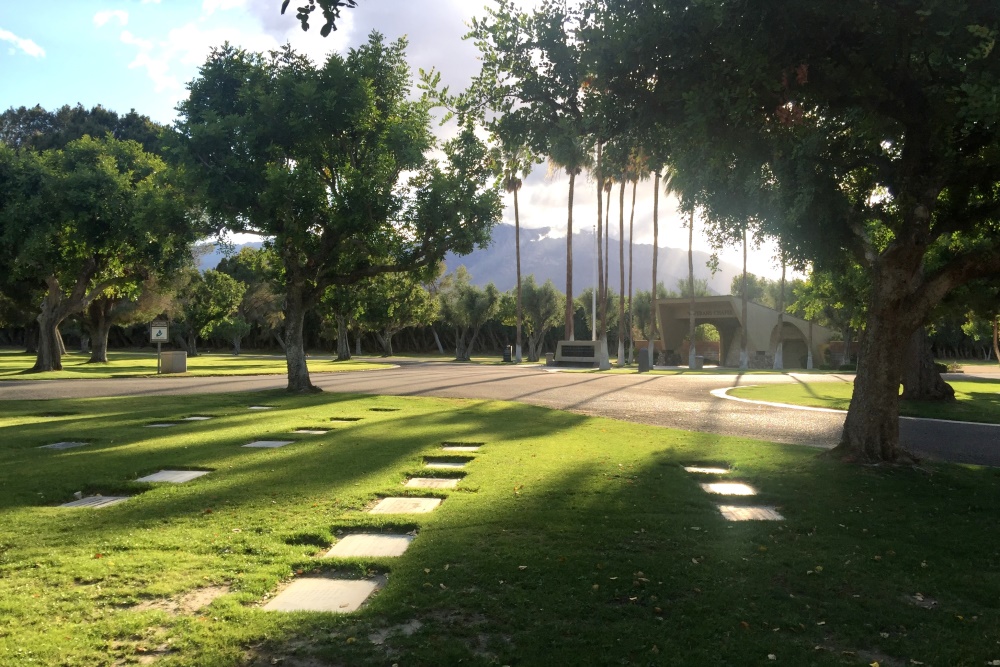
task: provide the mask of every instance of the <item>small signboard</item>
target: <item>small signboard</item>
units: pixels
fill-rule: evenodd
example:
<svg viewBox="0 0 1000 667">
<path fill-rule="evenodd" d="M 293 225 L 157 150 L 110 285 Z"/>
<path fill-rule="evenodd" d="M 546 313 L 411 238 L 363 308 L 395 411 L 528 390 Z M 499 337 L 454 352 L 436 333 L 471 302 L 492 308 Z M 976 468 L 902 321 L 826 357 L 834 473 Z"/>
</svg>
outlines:
<svg viewBox="0 0 1000 667">
<path fill-rule="evenodd" d="M 153 321 L 150 326 L 150 341 L 153 343 L 160 343 L 167 342 L 168 340 L 169 323 L 165 321 Z"/>
</svg>

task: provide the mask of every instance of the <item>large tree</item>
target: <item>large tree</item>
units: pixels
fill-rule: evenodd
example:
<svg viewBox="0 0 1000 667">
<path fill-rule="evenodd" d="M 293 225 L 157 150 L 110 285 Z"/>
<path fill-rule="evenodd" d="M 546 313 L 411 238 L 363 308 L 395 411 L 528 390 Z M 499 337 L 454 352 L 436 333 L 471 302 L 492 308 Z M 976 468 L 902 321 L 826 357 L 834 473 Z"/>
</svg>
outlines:
<svg viewBox="0 0 1000 667">
<path fill-rule="evenodd" d="M 594 64 L 637 119 L 677 129 L 671 136 L 671 160 L 698 176 L 707 195 L 703 203 L 710 216 L 738 225 L 755 215 L 765 233 L 781 238 L 792 259 L 824 263 L 848 253 L 865 267 L 871 284 L 866 331 L 861 343 L 859 368 L 838 454 L 855 461 L 896 461 L 908 457 L 900 447 L 898 414 L 899 386 L 908 339 L 950 290 L 976 277 L 1000 273 L 1000 106 L 1000 61 L 993 50 L 1000 27 L 1000 3 L 961 1 L 944 5 L 934 0 L 871 3 L 865 0 L 826 1 L 792 4 L 753 0 L 741 3 L 601 0 L 594 6 L 601 42 L 594 41 Z"/>
<path fill-rule="evenodd" d="M 484 186 L 490 177 L 485 148 L 468 127 L 444 147 L 447 163 L 442 166 L 427 156 L 435 144 L 430 128 L 429 101 L 412 97 L 404 39 L 388 44 L 374 32 L 366 43 L 344 57 L 333 53 L 319 68 L 289 47 L 268 54 L 252 53 L 227 45 L 213 51 L 190 86 L 190 97 L 180 105 L 179 146 L 208 210 L 217 221 L 234 232 L 252 232 L 268 237 L 283 266 L 288 384 L 289 391 L 314 391 L 306 366 L 303 335 L 304 313 L 315 307 L 329 286 L 354 284 L 362 279 L 388 272 L 406 272 L 438 263 L 449 250 L 463 255 L 486 243 L 500 212 L 500 196 Z"/>
<path fill-rule="evenodd" d="M 0 189 L 7 201 L 0 208 L 0 233 L 13 277 L 44 289 L 39 316 L 39 340 L 34 371 L 60 370 L 63 348 L 58 326 L 69 316 L 83 310 L 110 290 L 125 290 L 138 285 L 156 271 L 167 271 L 185 262 L 196 231 L 179 190 L 171 184 L 168 169 L 158 157 L 145 152 L 137 142 L 85 136 L 60 148 L 37 153 L 27 149 L 17 151 L 0 145 L 0 162 L 5 163 Z"/>
</svg>

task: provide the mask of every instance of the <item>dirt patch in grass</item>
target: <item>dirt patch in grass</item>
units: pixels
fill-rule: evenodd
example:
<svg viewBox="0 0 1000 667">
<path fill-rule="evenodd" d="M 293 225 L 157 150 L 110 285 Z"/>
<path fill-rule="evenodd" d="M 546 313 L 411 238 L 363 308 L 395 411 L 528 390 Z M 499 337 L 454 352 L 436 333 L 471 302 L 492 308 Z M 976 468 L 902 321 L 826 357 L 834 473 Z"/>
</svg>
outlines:
<svg viewBox="0 0 1000 667">
<path fill-rule="evenodd" d="M 194 613 L 230 591 L 230 587 L 226 585 L 200 588 L 172 598 L 144 601 L 131 608 L 135 611 L 144 611 L 157 610 L 176 615 Z"/>
</svg>

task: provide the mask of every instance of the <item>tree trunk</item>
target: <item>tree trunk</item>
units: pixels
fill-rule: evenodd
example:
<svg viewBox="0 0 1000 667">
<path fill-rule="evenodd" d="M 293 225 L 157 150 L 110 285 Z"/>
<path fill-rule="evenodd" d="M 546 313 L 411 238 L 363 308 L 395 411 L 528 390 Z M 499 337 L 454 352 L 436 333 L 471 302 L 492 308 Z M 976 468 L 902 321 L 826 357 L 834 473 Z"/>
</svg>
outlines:
<svg viewBox="0 0 1000 667">
<path fill-rule="evenodd" d="M 467 350 L 465 337 L 467 332 L 457 329 L 456 330 L 456 361 L 470 361 Z"/>
<path fill-rule="evenodd" d="M 565 309 L 565 340 L 574 340 L 574 324 L 573 275 L 572 241 L 573 235 L 573 200 L 576 174 L 574 169 L 569 169 L 568 205 L 567 232 L 566 302 Z"/>
<path fill-rule="evenodd" d="M 628 362 L 630 366 L 634 360 L 633 352 L 634 344 L 632 326 L 632 321 L 633 317 L 632 310 L 633 277 L 633 250 L 634 219 L 636 194 L 638 179 L 632 181 L 633 186 L 629 229 L 630 233 L 629 248 L 629 268 L 628 291 L 627 322 L 626 332 L 628 341 Z"/>
<path fill-rule="evenodd" d="M 993 349 L 995 357 L 1000 364 L 1000 316 L 995 316 L 993 323 Z"/>
<path fill-rule="evenodd" d="M 348 333 L 346 317 L 337 316 L 335 317 L 337 324 L 338 331 L 337 340 L 337 361 L 343 361 L 350 360 L 351 358 L 349 334 Z"/>
<path fill-rule="evenodd" d="M 431 329 L 433 336 L 434 341 L 440 355 L 444 355 L 445 353 L 443 346 L 436 329 L 432 325 Z"/>
<path fill-rule="evenodd" d="M 598 176 L 597 193 L 597 284 L 595 285 L 597 309 L 592 314 L 596 336 L 591 336 L 599 340 L 602 333 L 606 331 L 604 319 L 605 297 L 604 272 L 602 250 L 602 242 L 604 235 L 604 226 L 602 218 L 603 212 L 603 180 L 600 175 L 602 166 L 602 144 L 598 141 L 597 150 L 597 158 L 595 172 Z"/>
<path fill-rule="evenodd" d="M 930 342 L 925 326 L 917 328 L 910 337 L 907 347 L 902 376 L 903 391 L 901 398 L 905 400 L 934 401 L 955 401 L 955 391 L 942 377 L 934 361 Z"/>
<path fill-rule="evenodd" d="M 742 324 L 741 329 L 740 370 L 747 370 L 749 362 L 748 357 L 747 321 L 748 313 L 748 296 L 747 273 L 747 230 L 743 229 L 743 262 L 742 285 Z"/>
<path fill-rule="evenodd" d="M 188 354 L 189 357 L 193 358 L 198 356 L 197 345 L 197 337 L 196 333 L 192 331 L 189 334 L 187 342 Z"/>
<path fill-rule="evenodd" d="M 620 207 L 619 224 L 619 266 L 620 280 L 619 303 L 618 343 L 617 362 L 619 367 L 623 367 L 625 363 L 624 343 L 625 333 L 625 280 L 624 257 L 624 205 L 626 182 L 623 180 L 620 186 L 619 203 Z"/>
<path fill-rule="evenodd" d="M 92 302 L 88 309 L 88 315 L 91 332 L 91 356 L 88 363 L 108 363 L 107 351 L 108 347 L 108 339 L 111 326 L 110 315 L 113 305 L 110 299 L 102 298 Z"/>
<path fill-rule="evenodd" d="M 689 369 L 694 368 L 696 356 L 695 315 L 694 277 L 693 262 L 693 239 L 694 207 L 689 214 L 688 226 L 689 230 L 688 265 L 689 301 L 689 346 L 688 365 Z"/>
<path fill-rule="evenodd" d="M 782 270 L 777 308 L 778 312 L 778 336 L 775 348 L 774 355 L 773 369 L 778 370 L 783 370 L 783 334 L 784 312 L 784 293 L 786 278 L 786 263 L 782 252 Z"/>
<path fill-rule="evenodd" d="M 38 350 L 39 330 L 37 321 L 25 328 L 25 336 L 24 340 L 25 350 L 25 354 L 36 355 Z"/>
<path fill-rule="evenodd" d="M 58 292 L 50 288 L 42 302 L 42 307 L 37 319 L 39 327 L 39 334 L 35 366 L 30 370 L 34 372 L 57 371 L 62 369 L 58 327 L 64 317 L 59 306 L 59 296 Z"/>
<path fill-rule="evenodd" d="M 660 179 L 660 174 L 658 169 L 654 176 L 653 230 L 652 288 L 651 295 L 651 302 L 652 320 L 650 337 L 648 342 L 647 351 L 649 359 L 649 365 L 651 369 L 655 361 L 655 342 L 657 331 L 657 315 L 656 310 L 657 288 L 658 250 L 658 207 Z"/>
<path fill-rule="evenodd" d="M 306 309 L 304 300 L 303 289 L 300 285 L 289 284 L 287 288 L 285 311 L 286 333 L 286 362 L 288 374 L 287 392 L 315 392 L 322 391 L 311 383 L 304 350 L 304 320 Z"/>
<path fill-rule="evenodd" d="M 515 229 L 516 280 L 516 301 L 517 315 L 515 341 L 515 363 L 522 363 L 522 329 L 523 321 L 521 273 L 519 231 L 520 233 L 519 220 L 518 185 L 516 185 L 513 191 L 514 201 Z"/>
</svg>

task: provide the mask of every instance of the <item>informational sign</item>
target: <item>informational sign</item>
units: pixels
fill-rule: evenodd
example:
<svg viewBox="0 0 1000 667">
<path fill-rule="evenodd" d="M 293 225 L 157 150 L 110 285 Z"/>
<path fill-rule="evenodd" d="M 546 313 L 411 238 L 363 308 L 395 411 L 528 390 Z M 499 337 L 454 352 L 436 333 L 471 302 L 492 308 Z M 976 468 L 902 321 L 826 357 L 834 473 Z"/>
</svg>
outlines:
<svg viewBox="0 0 1000 667">
<path fill-rule="evenodd" d="M 162 343 L 168 341 L 169 323 L 165 321 L 153 321 L 150 326 L 150 339 L 152 343 Z"/>
</svg>

